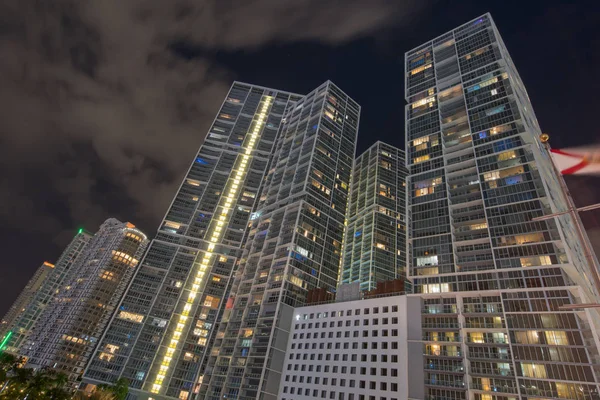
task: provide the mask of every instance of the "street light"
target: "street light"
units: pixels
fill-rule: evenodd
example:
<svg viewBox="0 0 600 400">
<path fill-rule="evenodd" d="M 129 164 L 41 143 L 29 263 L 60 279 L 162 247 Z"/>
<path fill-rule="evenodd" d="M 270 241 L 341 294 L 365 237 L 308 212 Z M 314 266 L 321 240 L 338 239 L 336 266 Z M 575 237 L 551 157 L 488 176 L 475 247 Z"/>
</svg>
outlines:
<svg viewBox="0 0 600 400">
<path fill-rule="evenodd" d="M 571 217 L 575 226 L 579 241 L 583 245 L 584 255 L 588 264 L 598 295 L 600 295 L 600 269 L 596 258 L 594 257 L 592 248 L 582 226 L 578 212 L 588 211 L 600 208 L 600 203 L 595 204 L 578 208 L 575 205 L 569 190 L 555 164 L 551 160 L 553 171 L 566 197 L 568 210 L 533 218 L 532 221 L 541 221 L 551 219 L 558 216 L 569 214 Z M 591 308 L 600 308 L 600 304 L 592 303 L 576 304 L 560 306 L 559 309 L 564 310 L 569 310 Z M 540 140 L 550 155 L 549 135 L 544 133 L 540 135 Z"/>
</svg>

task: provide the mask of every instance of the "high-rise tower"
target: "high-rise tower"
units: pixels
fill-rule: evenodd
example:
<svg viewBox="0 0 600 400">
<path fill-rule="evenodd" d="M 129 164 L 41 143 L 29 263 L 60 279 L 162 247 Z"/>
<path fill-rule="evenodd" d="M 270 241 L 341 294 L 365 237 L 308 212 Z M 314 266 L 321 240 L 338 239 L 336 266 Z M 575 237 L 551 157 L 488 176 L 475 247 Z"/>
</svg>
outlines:
<svg viewBox="0 0 600 400">
<path fill-rule="evenodd" d="M 276 399 L 287 343 L 289 322 L 293 316 L 293 307 L 304 303 L 307 290 L 315 288 L 336 289 L 340 264 L 349 185 L 358 129 L 360 107 L 334 84 L 327 82 L 289 106 L 286 110 L 267 176 L 260 195 L 260 201 L 253 215 L 251 228 L 244 252 L 210 357 L 201 395 L 208 399 Z"/>
<path fill-rule="evenodd" d="M 29 337 L 27 353 L 29 365 L 35 367 L 53 367 L 67 374 L 71 382 L 76 382 L 89 359 L 131 279 L 148 242 L 146 236 L 131 224 L 111 218 L 105 221 L 73 265 L 73 272 L 64 281 L 54 299 L 47 308 Z M 100 358 L 110 359 L 118 347 L 101 348 Z"/>
<path fill-rule="evenodd" d="M 0 336 L 4 336 L 22 312 L 24 312 L 35 296 L 36 292 L 41 288 L 50 273 L 51 273 L 55 265 L 45 261 L 36 271 L 33 276 L 28 282 L 11 307 L 2 319 L 0 329 Z"/>
<path fill-rule="evenodd" d="M 370 290 L 375 288 L 376 282 L 406 278 L 406 192 L 405 188 L 407 171 L 405 165 L 404 151 L 381 142 L 377 142 L 355 159 L 351 185 L 340 283 L 360 282 L 360 290 Z"/>
<path fill-rule="evenodd" d="M 205 138 L 135 276 L 84 374 L 84 382 L 91 383 L 113 382 L 122 376 L 130 381 L 130 394 L 142 399 L 192 398 L 199 387 L 199 377 L 215 332 L 215 327 L 224 308 L 234 272 L 238 265 L 251 213 L 258 199 L 259 188 L 266 172 L 284 110 L 301 96 L 258 86 L 234 82 Z M 112 357 L 106 357 L 107 349 Z"/>
<path fill-rule="evenodd" d="M 497 400 L 524 398 L 590 399 L 598 396 L 598 313 L 591 309 L 564 309 L 564 305 L 594 302 L 597 293 L 590 283 L 590 272 L 569 215 L 540 222 L 532 218 L 566 209 L 565 198 L 553 169 L 548 153 L 539 140 L 540 129 L 524 86 L 490 15 L 486 14 L 406 53 L 406 139 L 407 163 L 410 171 L 409 190 L 410 275 L 414 291 L 423 298 L 423 337 L 426 398 Z"/>
<path fill-rule="evenodd" d="M 29 335 L 46 309 L 69 274 L 73 273 L 72 267 L 78 257 L 86 247 L 92 235 L 82 229 L 80 229 L 61 255 L 52 270 L 42 284 L 35 292 L 25 308 L 15 319 L 13 323 L 6 328 L 6 335 L 10 335 L 4 345 L 3 349 L 14 354 L 22 354 Z"/>
</svg>

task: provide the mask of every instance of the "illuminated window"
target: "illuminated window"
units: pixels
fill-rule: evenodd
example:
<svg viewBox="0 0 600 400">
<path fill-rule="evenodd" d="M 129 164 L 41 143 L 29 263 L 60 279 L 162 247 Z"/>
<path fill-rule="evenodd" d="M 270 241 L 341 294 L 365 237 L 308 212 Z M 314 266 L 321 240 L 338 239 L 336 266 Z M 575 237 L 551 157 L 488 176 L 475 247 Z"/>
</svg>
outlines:
<svg viewBox="0 0 600 400">
<path fill-rule="evenodd" d="M 319 216 L 321 215 L 320 210 L 319 212 L 316 208 L 312 207 L 308 207 L 310 208 L 307 208 L 307 211 L 312 214 L 318 217 Z"/>
<path fill-rule="evenodd" d="M 435 96 L 431 96 L 420 100 L 416 102 L 411 105 L 411 108 L 414 109 L 424 106 L 429 105 L 429 107 L 433 107 L 434 102 L 436 101 Z"/>
<path fill-rule="evenodd" d="M 551 345 L 569 345 L 569 343 L 567 335 L 565 331 L 547 331 L 545 332 L 544 332 L 546 340 L 547 343 Z"/>
<path fill-rule="evenodd" d="M 485 391 L 489 391 L 491 390 L 490 383 L 490 379 L 488 378 L 480 378 L 481 385 L 481 389 Z"/>
<path fill-rule="evenodd" d="M 425 136 L 416 139 L 412 141 L 412 145 L 415 146 L 417 146 L 421 144 L 429 142 L 429 136 Z"/>
<path fill-rule="evenodd" d="M 211 296 L 206 296 L 205 300 L 203 304 L 204 306 L 213 308 L 217 308 L 219 303 L 219 299 L 215 297 Z"/>
<path fill-rule="evenodd" d="M 437 177 L 435 178 L 417 182 L 414 183 L 415 192 L 415 196 L 417 197 L 434 193 L 436 185 L 440 185 L 442 182 L 442 177 Z"/>
<path fill-rule="evenodd" d="M 206 337 L 208 336 L 208 330 L 204 329 L 196 328 L 193 331 L 193 333 L 195 336 Z"/>
<path fill-rule="evenodd" d="M 471 342 L 476 343 L 484 343 L 484 334 L 481 332 L 472 332 L 468 335 L 470 335 Z"/>
<path fill-rule="evenodd" d="M 104 270 L 101 274 L 100 277 L 102 279 L 109 280 L 111 281 L 115 279 L 114 277 L 114 273 L 109 271 Z"/>
<path fill-rule="evenodd" d="M 179 395 L 179 399 L 184 400 L 188 400 L 189 396 L 189 391 L 181 390 Z"/>
<path fill-rule="evenodd" d="M 419 157 L 414 158 L 413 163 L 419 163 L 430 159 L 430 156 L 428 155 L 424 155 Z"/>
<path fill-rule="evenodd" d="M 488 227 L 487 223 L 482 223 L 478 224 L 474 224 L 469 226 L 470 229 L 473 230 L 486 229 Z"/>
<path fill-rule="evenodd" d="M 130 232 L 127 232 L 126 235 L 126 237 L 128 237 L 136 241 L 141 241 L 142 239 L 141 237 Z"/>
<path fill-rule="evenodd" d="M 482 88 L 490 85 L 499 81 L 497 77 L 494 77 L 494 78 L 484 81 L 479 84 L 473 86 L 467 89 L 467 92 L 470 92 L 478 90 Z"/>
<path fill-rule="evenodd" d="M 450 292 L 450 288 L 448 283 L 444 283 L 440 284 L 427 284 L 422 286 L 422 293 L 441 293 Z"/>
<path fill-rule="evenodd" d="M 321 183 L 313 179 L 311 183 L 312 183 L 312 186 L 318 189 L 323 192 L 327 195 L 330 195 L 331 191 L 331 190 Z"/>
<path fill-rule="evenodd" d="M 296 276 L 291 276 L 289 280 L 290 282 L 291 283 L 297 286 L 302 287 L 303 287 L 304 281 L 300 278 Z"/>
<path fill-rule="evenodd" d="M 423 65 L 416 68 L 410 71 L 410 74 L 413 75 L 417 74 L 423 71 L 432 67 L 432 66 L 431 62 L 430 64 Z"/>
<path fill-rule="evenodd" d="M 533 257 L 526 257 L 520 258 L 520 262 L 522 267 L 542 266 L 545 265 L 552 265 L 551 257 L 547 256 L 535 256 Z"/>
<path fill-rule="evenodd" d="M 140 323 L 143 321 L 143 315 L 138 314 L 125 311 L 121 311 L 118 315 L 118 318 L 131 321 L 133 322 Z"/>
<path fill-rule="evenodd" d="M 515 333 L 514 331 L 515 337 L 515 341 L 520 344 L 539 344 L 539 335 L 537 331 L 516 331 Z"/>
<path fill-rule="evenodd" d="M 485 173 L 483 176 L 484 180 L 487 181 L 499 179 L 500 175 L 500 172 L 498 171 L 493 171 L 491 172 Z"/>
<path fill-rule="evenodd" d="M 300 246 L 296 246 L 296 252 L 300 254 L 305 257 L 309 257 L 309 251 Z"/>
<path fill-rule="evenodd" d="M 488 50 L 487 47 L 485 48 L 483 48 L 470 53 L 465 56 L 465 59 L 468 60 L 473 57 L 480 55 L 484 53 Z"/>
<path fill-rule="evenodd" d="M 522 372 L 524 377 L 536 378 L 547 379 L 547 374 L 546 369 L 544 364 L 521 363 Z"/>
<path fill-rule="evenodd" d="M 392 195 L 392 191 L 390 187 L 384 184 L 379 183 L 379 195 L 392 199 L 394 199 L 394 196 Z"/>
<path fill-rule="evenodd" d="M 99 355 L 99 359 L 103 361 L 110 362 L 114 358 L 114 354 L 107 353 L 103 352 L 102 351 Z"/>
<path fill-rule="evenodd" d="M 578 395 L 575 391 L 572 385 L 564 383 L 555 382 L 557 393 L 559 398 L 565 399 L 569 399 L 576 398 Z"/>
<path fill-rule="evenodd" d="M 196 186 L 200 186 L 200 183 L 197 181 L 191 179 L 187 179 L 187 181 L 186 181 L 189 185 Z"/>
<path fill-rule="evenodd" d="M 417 260 L 417 266 L 425 266 L 438 265 L 438 255 L 435 255 L 431 256 L 417 257 L 416 262 Z"/>
<path fill-rule="evenodd" d="M 439 274 L 439 268 L 435 267 L 432 267 L 428 268 L 419 268 L 417 271 L 417 275 L 421 276 L 426 275 L 435 275 Z"/>
<path fill-rule="evenodd" d="M 194 359 L 193 354 L 189 352 L 185 352 L 184 355 L 184 361 L 190 361 Z"/>
<path fill-rule="evenodd" d="M 117 350 L 121 347 L 113 344 L 107 344 L 105 347 L 105 348 L 108 352 L 114 354 Z"/>
<path fill-rule="evenodd" d="M 129 265 L 133 265 L 137 264 L 138 260 L 134 258 L 130 255 L 123 252 L 113 250 L 113 259 L 117 261 L 125 263 Z"/>
</svg>

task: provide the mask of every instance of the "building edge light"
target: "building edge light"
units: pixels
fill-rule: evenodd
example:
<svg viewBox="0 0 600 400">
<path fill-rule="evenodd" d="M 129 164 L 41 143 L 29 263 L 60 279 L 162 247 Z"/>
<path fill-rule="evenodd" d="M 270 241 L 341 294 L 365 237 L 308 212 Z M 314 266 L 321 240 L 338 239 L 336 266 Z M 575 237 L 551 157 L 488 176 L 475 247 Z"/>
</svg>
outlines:
<svg viewBox="0 0 600 400">
<path fill-rule="evenodd" d="M 150 391 L 158 394 L 172 362 L 173 356 L 181 338 L 182 333 L 187 324 L 189 313 L 200 290 L 200 287 L 204 280 L 204 275 L 212 257 L 216 245 L 221 243 L 224 233 L 222 226 L 229 220 L 232 204 L 240 189 L 238 182 L 243 182 L 247 173 L 247 166 L 251 153 L 256 147 L 256 141 L 265 123 L 265 119 L 273 98 L 265 95 L 262 100 L 262 106 L 259 112 L 255 113 L 244 151 L 240 152 L 233 168 L 228 178 L 229 187 L 226 195 L 220 199 L 219 205 L 221 209 L 219 217 L 210 221 L 210 229 L 207 233 L 209 247 L 205 252 L 200 263 L 195 265 L 197 269 L 194 280 L 182 312 L 179 317 L 174 331 L 167 343 L 169 344 L 160 364 L 160 367 Z"/>
<path fill-rule="evenodd" d="M 0 344 L 0 351 L 3 351 L 8 341 L 12 335 L 14 333 L 11 331 L 9 331 L 3 339 L 1 343 Z"/>
</svg>

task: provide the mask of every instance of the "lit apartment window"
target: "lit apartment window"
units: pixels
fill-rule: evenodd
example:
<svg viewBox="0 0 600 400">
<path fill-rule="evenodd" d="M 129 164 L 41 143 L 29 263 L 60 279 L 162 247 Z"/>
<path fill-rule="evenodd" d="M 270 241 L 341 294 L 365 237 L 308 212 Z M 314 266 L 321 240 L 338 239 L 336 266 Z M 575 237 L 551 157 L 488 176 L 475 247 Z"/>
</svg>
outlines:
<svg viewBox="0 0 600 400">
<path fill-rule="evenodd" d="M 424 155 L 419 157 L 414 158 L 413 163 L 420 163 L 426 161 L 430 159 L 430 156 L 428 155 Z"/>
</svg>

